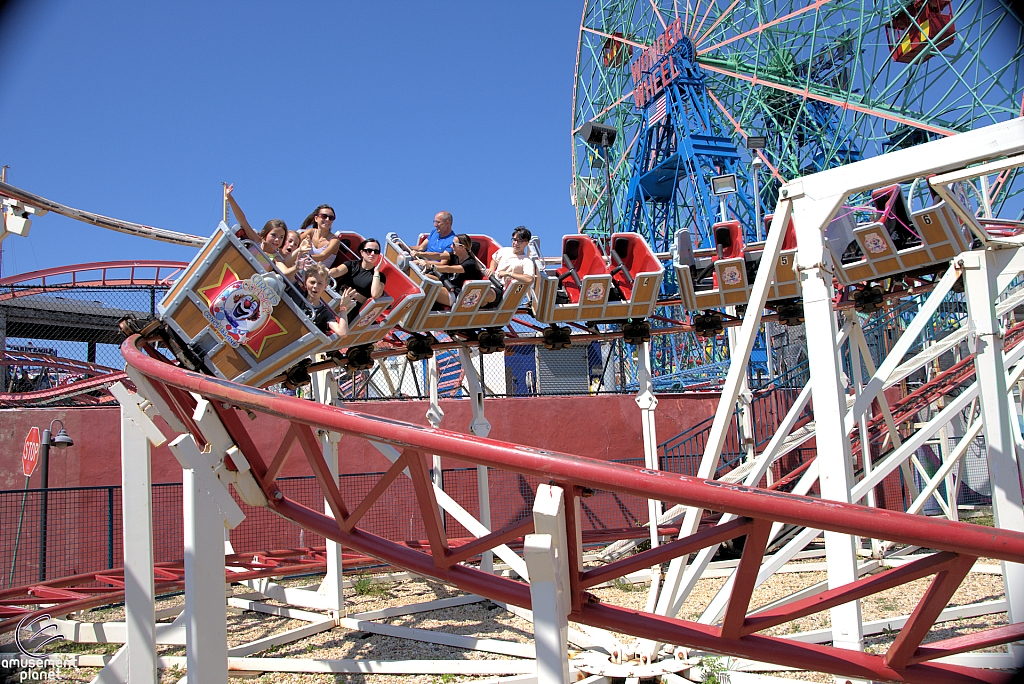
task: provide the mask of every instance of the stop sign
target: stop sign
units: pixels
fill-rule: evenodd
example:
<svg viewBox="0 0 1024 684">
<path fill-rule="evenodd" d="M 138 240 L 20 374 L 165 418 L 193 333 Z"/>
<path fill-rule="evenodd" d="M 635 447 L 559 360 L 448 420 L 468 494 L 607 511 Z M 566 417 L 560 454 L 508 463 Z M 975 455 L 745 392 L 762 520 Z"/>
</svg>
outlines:
<svg viewBox="0 0 1024 684">
<path fill-rule="evenodd" d="M 32 427 L 25 441 L 23 448 L 23 472 L 27 478 L 32 475 L 37 464 L 41 445 L 40 433 L 38 427 Z"/>
</svg>

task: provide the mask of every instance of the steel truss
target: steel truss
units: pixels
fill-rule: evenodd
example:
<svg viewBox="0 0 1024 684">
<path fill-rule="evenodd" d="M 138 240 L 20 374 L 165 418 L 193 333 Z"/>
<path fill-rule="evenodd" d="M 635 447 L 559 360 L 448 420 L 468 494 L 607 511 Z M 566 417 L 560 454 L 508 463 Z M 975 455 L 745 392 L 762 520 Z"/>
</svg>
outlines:
<svg viewBox="0 0 1024 684">
<path fill-rule="evenodd" d="M 174 368 L 135 337 L 122 348 L 137 389 L 181 436 L 173 442 L 194 456 L 181 457 L 211 489 L 233 480 L 242 495 L 339 544 L 496 601 L 523 608 L 534 604 L 542 589 L 464 564 L 492 550 L 522 576 L 555 585 L 555 606 L 561 589 L 568 618 L 583 625 L 635 635 L 643 640 L 633 649 L 649 662 L 662 642 L 855 678 L 929 682 L 1003 681 L 1004 673 L 935 660 L 1024 638 L 1018 573 L 1024 560 L 1024 522 L 1010 413 L 998 407 L 1024 373 L 1019 345 L 1005 354 L 996 331 L 993 287 L 1007 284 L 1024 266 L 1014 260 L 1019 243 L 990 244 L 999 251 L 967 253 L 942 277 L 920 315 L 877 370 L 866 353 L 856 365 L 855 394 L 848 398 L 840 379 L 842 344 L 865 347 L 857 319 L 839 328 L 820 231 L 850 191 L 962 168 L 976 162 L 1024 152 L 1024 121 L 941 140 L 906 152 L 811 176 L 784 186 L 761 263 L 774 263 L 787 217 L 796 216 L 811 352 L 811 383 L 795 407 L 796 417 L 813 398 L 819 459 L 790 482 L 804 495 L 817 480 L 822 500 L 755 486 L 797 422 L 790 419 L 751 465 L 743 484 L 705 480 L 715 470 L 742 377 L 742 364 L 732 365 L 701 469 L 696 479 L 510 444 L 475 435 L 422 428 L 228 383 Z M 976 395 L 980 397 L 981 416 L 970 415 L 966 440 L 984 428 L 996 498 L 996 530 L 858 505 L 876 484 L 910 458 L 916 448 L 950 420 L 969 409 Z M 904 354 L 963 271 L 973 323 L 988 345 L 975 356 L 978 383 L 958 378 L 961 389 L 918 433 L 896 432 L 882 389 L 901 365 Z M 439 507 L 451 511 L 454 503 L 433 483 L 427 455 L 449 457 L 485 468 L 503 469 L 553 482 L 564 495 L 564 508 L 548 515 L 559 523 L 541 530 L 538 516 L 497 529 L 475 526 L 479 539 L 456 548 L 445 535 Z M 592 569 L 583 567 L 579 500 L 591 488 L 684 507 L 680 538 Z M 963 637 L 921 645 L 952 595 L 980 555 L 1003 560 L 1011 625 Z M 427 530 L 428 550 L 420 551 L 393 544 L 359 528 L 359 520 L 402 473 L 411 478 Z M 824 530 L 829 586 L 749 614 L 751 592 L 778 566 L 820 534 Z M 862 625 L 857 600 L 932 575 L 931 585 L 885 654 L 861 653 Z M 394 464 L 363 501 L 347 502 L 338 488 L 324 442 L 317 435 L 341 434 L 371 440 Z M 719 543 L 744 537 L 743 554 L 725 590 L 696 622 L 675 617 L 682 600 Z M 587 590 L 607 580 L 669 562 L 667 579 L 645 611 L 596 602 Z M 294 442 L 324 489 L 327 514 L 290 501 L 274 483 Z M 936 551 L 875 574 L 860 575 L 854 538 Z M 854 477 L 850 433 L 857 428 L 864 444 L 872 439 L 864 419 L 877 400 L 893 451 L 881 462 L 861 464 L 861 478 Z M 763 630 L 827 608 L 833 617 L 832 646 L 759 635 Z M 290 428 L 273 454 L 259 452 L 248 434 L 242 412 L 262 413 L 289 420 Z M 769 267 L 758 272 L 753 299 L 736 340 L 736 356 L 750 355 L 771 275 Z M 802 529 L 780 552 L 768 557 L 765 550 L 783 523 Z M 725 513 L 715 527 L 697 527 L 703 509 Z M 534 535 L 566 539 L 560 562 L 554 552 Z M 526 563 L 505 545 L 528 534 Z M 232 511 L 222 504 L 209 509 L 231 524 Z M 938 473 L 918 495 L 932 497 Z M 204 464 L 195 457 L 208 447 L 213 463 Z M 1011 646 L 1010 661 L 1018 659 L 1017 646 Z M 1007 655 L 992 662 L 1007 666 Z"/>
</svg>

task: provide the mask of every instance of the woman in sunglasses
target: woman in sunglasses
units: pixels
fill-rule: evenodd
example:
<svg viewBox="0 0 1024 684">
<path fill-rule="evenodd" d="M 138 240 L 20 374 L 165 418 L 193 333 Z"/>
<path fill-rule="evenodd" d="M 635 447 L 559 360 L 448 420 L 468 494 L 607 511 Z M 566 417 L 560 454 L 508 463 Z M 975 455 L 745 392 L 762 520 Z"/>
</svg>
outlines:
<svg viewBox="0 0 1024 684">
<path fill-rule="evenodd" d="M 337 280 L 339 288 L 353 288 L 356 305 L 351 308 L 348 313 L 349 322 L 354 321 L 362 305 L 370 298 L 378 298 L 383 295 L 386 277 L 381 271 L 383 260 L 379 241 L 371 238 L 362 241 L 359 245 L 357 251 L 360 258 L 347 261 L 331 269 L 329 274 Z"/>
<path fill-rule="evenodd" d="M 315 209 L 303 222 L 299 230 L 303 240 L 308 242 L 309 250 L 309 256 L 312 260 L 321 263 L 328 269 L 334 264 L 340 244 L 339 239 L 333 235 L 332 229 L 336 216 L 334 209 L 328 205 L 322 204 Z"/>
</svg>

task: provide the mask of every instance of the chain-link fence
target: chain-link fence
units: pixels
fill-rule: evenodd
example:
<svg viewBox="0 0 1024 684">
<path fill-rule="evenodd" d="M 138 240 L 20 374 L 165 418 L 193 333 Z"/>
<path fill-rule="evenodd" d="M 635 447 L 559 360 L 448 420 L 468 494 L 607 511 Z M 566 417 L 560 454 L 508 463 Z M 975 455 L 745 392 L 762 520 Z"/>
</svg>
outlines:
<svg viewBox="0 0 1024 684">
<path fill-rule="evenodd" d="M 74 384 L 125 367 L 119 348 L 124 338 L 116 323 L 128 313 L 141 317 L 153 314 L 166 288 L 154 286 L 83 287 L 71 284 L 45 285 L 7 285 L 0 292 L 0 347 L 4 352 L 0 362 L 0 392 L 13 394 L 43 391 Z"/>
<path fill-rule="evenodd" d="M 0 569 L 3 586 L 10 587 L 117 567 L 123 564 L 121 486 L 0 491 L 0 515 L 6 522 L 0 529 Z M 393 541 L 417 543 L 427 538 L 410 480 L 402 478 L 394 482 L 361 520 L 360 528 Z M 247 517 L 229 536 L 237 553 L 261 550 L 323 546 L 326 540 L 264 509 L 239 502 Z M 180 483 L 153 485 L 154 555 L 156 562 L 174 561 L 183 558 L 182 487 Z M 532 516 L 534 493 L 542 479 L 491 469 L 489 475 L 492 526 L 496 528 Z M 617 529 L 647 523 L 647 501 L 635 496 L 599 491 L 581 501 L 584 530 Z M 476 468 L 443 470 L 444 490 L 470 514 L 479 516 Z M 277 479 L 278 486 L 290 499 L 315 510 L 324 511 L 322 492 L 314 476 Z M 382 473 L 344 474 L 339 479 L 342 494 L 348 502 L 360 502 L 378 481 Z M 473 536 L 447 513 L 444 520 L 449 538 Z M 642 466 L 642 458 L 626 462 Z"/>
</svg>

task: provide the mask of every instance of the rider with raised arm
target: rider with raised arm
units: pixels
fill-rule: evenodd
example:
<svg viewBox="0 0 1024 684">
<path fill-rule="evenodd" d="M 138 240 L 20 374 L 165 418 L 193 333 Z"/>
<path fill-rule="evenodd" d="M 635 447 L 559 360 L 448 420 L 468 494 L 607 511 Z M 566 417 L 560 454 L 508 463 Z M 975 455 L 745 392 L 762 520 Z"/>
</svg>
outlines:
<svg viewBox="0 0 1024 684">
<path fill-rule="evenodd" d="M 280 219 L 269 219 L 258 234 L 251 226 L 244 213 L 233 196 L 233 184 L 228 184 L 224 190 L 225 197 L 228 201 L 237 220 L 247 239 L 254 243 L 262 254 L 253 253 L 259 260 L 264 261 L 264 256 L 270 259 L 273 263 L 284 275 L 288 276 L 294 274 L 296 259 L 306 253 L 302 248 L 296 248 L 286 255 L 282 249 L 289 232 L 284 221 Z M 270 263 L 263 263 L 269 271 Z"/>
<path fill-rule="evenodd" d="M 310 259 L 323 264 L 327 269 L 334 265 L 340 245 L 340 239 L 333 234 L 332 229 L 336 216 L 336 212 L 330 205 L 321 204 L 310 214 L 305 218 L 299 230 L 303 240 L 308 246 Z"/>
</svg>

